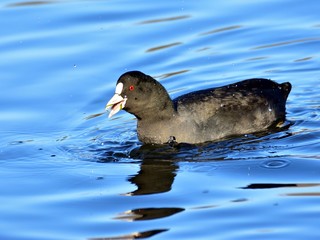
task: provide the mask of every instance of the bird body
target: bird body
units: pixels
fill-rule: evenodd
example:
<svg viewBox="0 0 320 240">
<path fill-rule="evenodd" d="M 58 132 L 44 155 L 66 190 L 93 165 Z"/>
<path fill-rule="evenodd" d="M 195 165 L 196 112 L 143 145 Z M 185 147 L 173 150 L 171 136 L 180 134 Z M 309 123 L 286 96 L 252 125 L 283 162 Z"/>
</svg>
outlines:
<svg viewBox="0 0 320 240">
<path fill-rule="evenodd" d="M 160 144 L 168 142 L 173 138 L 178 142 L 193 143 L 199 143 L 218 140 L 223 138 L 257 132 L 265 130 L 269 127 L 278 122 L 284 121 L 285 117 L 285 108 L 286 100 L 291 89 L 291 83 L 286 83 L 278 84 L 273 81 L 265 79 L 250 79 L 224 86 L 197 91 L 186 94 L 172 100 L 163 86 L 157 81 L 149 76 L 137 71 L 124 73 L 117 82 L 117 91 L 112 99 L 108 102 L 107 107 L 111 108 L 110 117 L 122 108 L 137 117 L 137 131 L 139 140 L 145 143 L 153 143 Z"/>
</svg>

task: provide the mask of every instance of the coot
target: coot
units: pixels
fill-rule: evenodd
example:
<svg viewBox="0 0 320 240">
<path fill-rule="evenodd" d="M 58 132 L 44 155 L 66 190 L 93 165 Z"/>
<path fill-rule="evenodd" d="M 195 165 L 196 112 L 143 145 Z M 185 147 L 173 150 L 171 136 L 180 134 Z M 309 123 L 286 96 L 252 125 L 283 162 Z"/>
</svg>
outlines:
<svg viewBox="0 0 320 240">
<path fill-rule="evenodd" d="M 109 118 L 122 109 L 134 115 L 137 119 L 137 131 L 139 140 L 145 143 L 163 144 L 172 141 L 188 143 L 199 143 L 217 140 L 228 137 L 263 131 L 285 119 L 285 106 L 288 95 L 291 89 L 291 84 L 287 82 L 280 84 L 270 80 L 259 78 L 249 79 L 225 86 L 197 91 L 186 94 L 172 100 L 166 90 L 160 83 L 150 76 L 138 71 L 130 71 L 121 75 L 117 82 L 116 87 L 115 94 L 107 104 L 106 109 L 110 109 Z"/>
</svg>

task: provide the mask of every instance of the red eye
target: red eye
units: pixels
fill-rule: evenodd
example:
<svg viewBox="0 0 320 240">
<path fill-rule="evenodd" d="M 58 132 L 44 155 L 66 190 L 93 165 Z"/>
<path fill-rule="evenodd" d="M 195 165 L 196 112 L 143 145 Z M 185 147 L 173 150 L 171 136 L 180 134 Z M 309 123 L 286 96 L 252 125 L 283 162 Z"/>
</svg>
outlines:
<svg viewBox="0 0 320 240">
<path fill-rule="evenodd" d="M 133 91 L 134 90 L 134 86 L 132 84 L 129 88 L 130 91 Z"/>
</svg>

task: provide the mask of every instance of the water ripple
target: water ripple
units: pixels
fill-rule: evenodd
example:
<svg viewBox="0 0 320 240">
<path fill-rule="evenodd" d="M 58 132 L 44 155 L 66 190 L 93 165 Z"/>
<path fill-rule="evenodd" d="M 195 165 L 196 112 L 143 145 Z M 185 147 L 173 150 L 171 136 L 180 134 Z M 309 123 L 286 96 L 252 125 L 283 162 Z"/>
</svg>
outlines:
<svg viewBox="0 0 320 240">
<path fill-rule="evenodd" d="M 24 2 L 19 2 L 7 4 L 6 7 L 17 7 L 32 6 L 43 5 L 55 3 L 58 1 L 26 1 Z"/>
<path fill-rule="evenodd" d="M 130 239 L 139 238 L 184 239 L 259 239 L 314 239 L 318 229 L 320 147 L 319 42 L 320 38 L 319 3 L 314 0 L 304 4 L 300 1 L 255 1 L 245 4 L 241 1 L 166 1 L 109 1 L 105 0 L 85 1 L 38 1 L 2 0 L 0 19 L 6 25 L 1 28 L 0 49 L 1 89 L 0 100 L 2 109 L 0 119 L 2 129 L 0 136 L 1 239 Z M 196 145 L 182 144 L 172 146 L 141 145 L 136 134 L 136 122 L 131 115 L 123 112 L 111 120 L 106 118 L 102 112 L 109 97 L 114 94 L 114 87 L 119 76 L 128 70 L 140 70 L 161 80 L 172 97 L 188 92 L 226 84 L 249 78 L 259 77 L 270 78 L 278 82 L 290 81 L 293 86 L 287 105 L 287 126 L 279 129 Z"/>
<path fill-rule="evenodd" d="M 269 44 L 264 45 L 255 47 L 250 49 L 251 50 L 255 50 L 267 48 L 271 48 L 276 47 L 288 45 L 299 43 L 310 42 L 316 42 L 320 41 L 320 39 L 319 37 L 315 37 L 313 38 L 307 38 L 299 39 L 288 41 L 275 43 Z"/>
<path fill-rule="evenodd" d="M 222 32 L 229 31 L 237 29 L 244 27 L 240 25 L 234 25 L 232 26 L 231 26 L 219 28 L 205 32 L 198 34 L 201 36 L 205 35 L 209 35 Z"/>
<path fill-rule="evenodd" d="M 138 23 L 139 24 L 145 24 L 158 23 L 163 22 L 174 21 L 184 19 L 190 18 L 192 16 L 188 15 L 183 15 L 179 16 L 165 18 L 155 19 L 150 20 L 146 20 Z"/>
<path fill-rule="evenodd" d="M 155 47 L 150 48 L 145 51 L 147 52 L 152 52 L 161 50 L 173 47 L 174 46 L 180 45 L 183 43 L 181 42 L 175 42 L 173 43 L 162 45 Z"/>
<path fill-rule="evenodd" d="M 286 160 L 268 160 L 262 163 L 261 164 L 262 167 L 270 169 L 275 169 L 287 167 L 290 163 L 290 161 Z"/>
</svg>

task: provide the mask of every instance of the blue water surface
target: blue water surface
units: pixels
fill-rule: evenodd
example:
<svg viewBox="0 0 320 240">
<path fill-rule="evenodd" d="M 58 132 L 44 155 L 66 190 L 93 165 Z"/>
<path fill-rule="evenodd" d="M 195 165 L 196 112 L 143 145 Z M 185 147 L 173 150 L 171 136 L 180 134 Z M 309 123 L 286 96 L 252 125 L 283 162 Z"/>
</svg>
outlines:
<svg viewBox="0 0 320 240">
<path fill-rule="evenodd" d="M 151 1 L 79 0 L 23 1 L 5 0 L 0 2 L 0 90 L 0 239 L 134 239 L 138 238 L 173 239 L 319 239 L 320 203 L 320 37 L 320 3 L 316 0 L 252 1 Z M 110 120 L 104 112 L 105 103 L 113 96 L 116 81 L 121 74 L 130 70 L 140 70 L 158 79 L 166 88 L 173 98 L 191 91 L 219 86 L 254 77 L 270 78 L 278 82 L 292 82 L 293 88 L 287 103 L 287 121 L 279 131 L 260 134 L 252 134 L 196 146 L 143 146 L 136 137 L 136 121 L 133 116 L 123 111 Z"/>
</svg>

